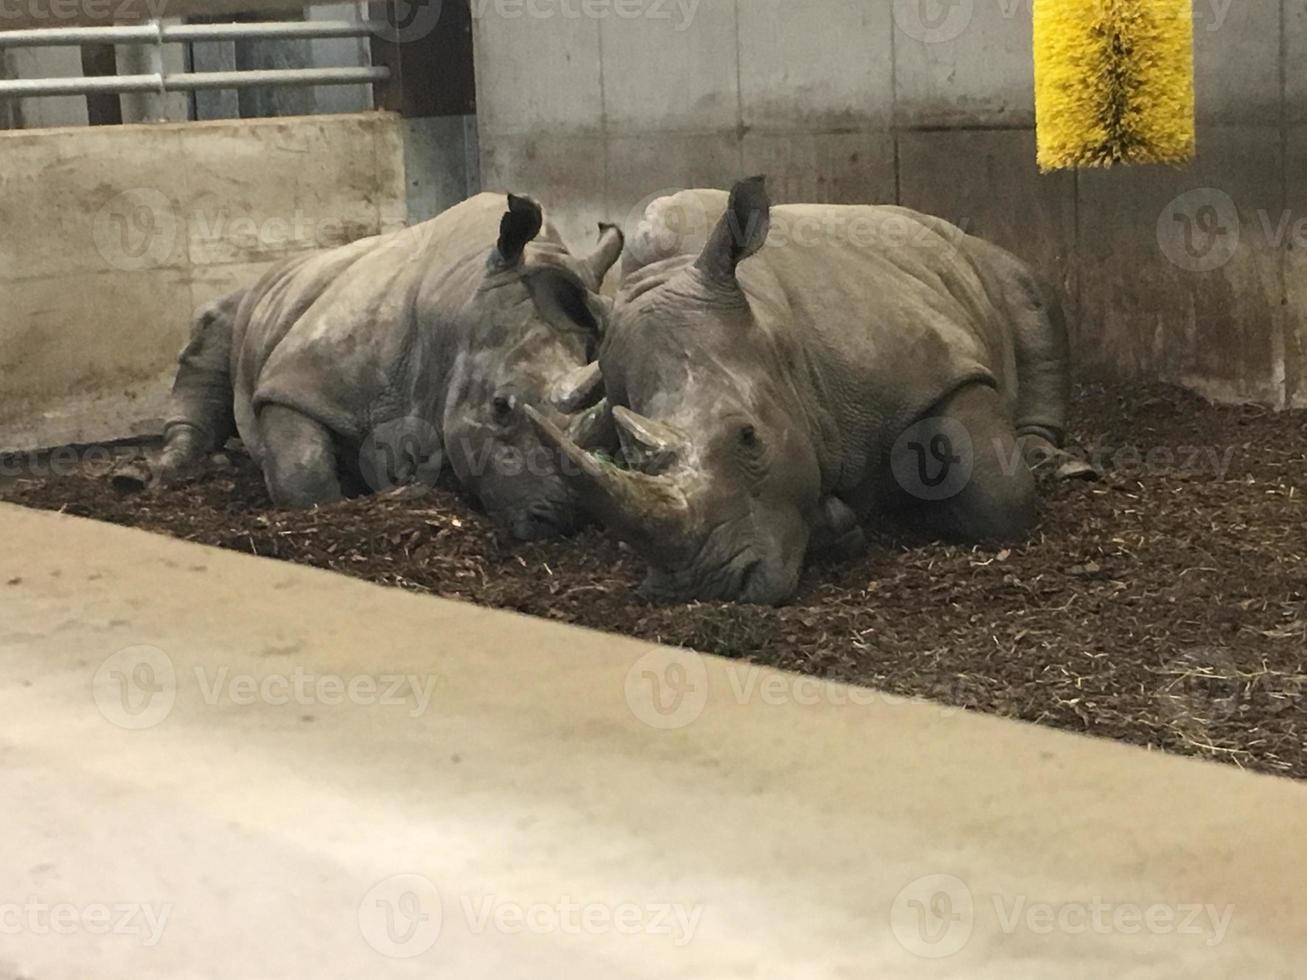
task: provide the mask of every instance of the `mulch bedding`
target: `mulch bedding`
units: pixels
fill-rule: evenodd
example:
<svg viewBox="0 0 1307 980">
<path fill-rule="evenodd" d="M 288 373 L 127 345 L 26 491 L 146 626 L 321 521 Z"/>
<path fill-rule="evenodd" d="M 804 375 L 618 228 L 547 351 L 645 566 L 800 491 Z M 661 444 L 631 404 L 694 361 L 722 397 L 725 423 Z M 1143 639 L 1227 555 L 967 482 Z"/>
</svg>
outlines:
<svg viewBox="0 0 1307 980">
<path fill-rule="evenodd" d="M 188 486 L 125 496 L 101 475 L 19 479 L 0 492 L 10 502 L 85 516 L 267 557 L 322 567 L 380 584 L 461 599 L 1000 715 L 1303 779 L 1307 773 L 1307 413 L 1275 413 L 1254 407 L 1215 407 L 1181 390 L 1158 386 L 1124 389 L 1090 385 L 1077 389 L 1073 435 L 1105 472 L 1101 481 L 1056 484 L 1045 498 L 1042 528 L 1028 544 L 1001 550 L 904 541 L 879 533 L 863 559 L 808 568 L 798 597 L 784 608 L 765 609 L 709 603 L 657 607 L 638 598 L 639 562 L 595 529 L 567 542 L 509 545 L 453 491 L 437 490 L 416 499 L 375 496 L 301 514 L 272 511 L 257 469 L 242 455 Z"/>
</svg>

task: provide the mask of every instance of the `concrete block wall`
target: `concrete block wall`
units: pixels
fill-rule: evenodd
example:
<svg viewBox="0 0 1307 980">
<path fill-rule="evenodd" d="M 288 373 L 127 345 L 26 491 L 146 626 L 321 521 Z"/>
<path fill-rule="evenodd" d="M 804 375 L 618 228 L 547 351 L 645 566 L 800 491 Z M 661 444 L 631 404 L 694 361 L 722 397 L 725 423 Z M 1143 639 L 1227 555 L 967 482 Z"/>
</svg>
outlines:
<svg viewBox="0 0 1307 980">
<path fill-rule="evenodd" d="M 559 213 L 570 236 L 591 235 L 595 219 L 627 221 L 661 192 L 690 185 L 724 186 L 739 175 L 766 172 L 777 201 L 897 202 L 944 216 L 1015 251 L 1062 285 L 1070 311 L 1081 372 L 1178 382 L 1220 399 L 1307 407 L 1307 179 L 1307 97 L 1307 76 L 1294 68 L 1307 62 L 1307 0 L 1195 0 L 1201 156 L 1194 166 L 1040 175 L 1034 164 L 1031 0 L 593 0 L 484 0 L 475 21 L 482 184 L 536 193 Z"/>
<path fill-rule="evenodd" d="M 408 211 L 404 151 L 407 122 L 386 113 L 354 115 L 0 132 L 0 397 L 0 449 L 17 450 L 158 432 L 175 363 L 196 305 L 254 280 L 271 262 L 307 249 L 346 242 L 405 223 Z"/>
</svg>

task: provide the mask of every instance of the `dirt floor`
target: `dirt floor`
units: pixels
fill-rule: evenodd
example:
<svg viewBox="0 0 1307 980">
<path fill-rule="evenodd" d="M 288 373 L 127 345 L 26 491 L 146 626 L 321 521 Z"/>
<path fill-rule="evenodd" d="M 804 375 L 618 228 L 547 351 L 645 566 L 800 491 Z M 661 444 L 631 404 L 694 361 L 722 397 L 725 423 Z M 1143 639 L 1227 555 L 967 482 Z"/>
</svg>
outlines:
<svg viewBox="0 0 1307 980">
<path fill-rule="evenodd" d="M 635 596 L 640 564 L 596 530 L 564 543 L 509 546 L 455 494 L 439 490 L 419 499 L 362 499 L 309 513 L 272 512 L 257 470 L 243 457 L 186 488 L 129 495 L 116 492 L 102 475 L 20 478 L 0 494 L 15 503 L 87 516 L 254 554 L 323 567 L 378 583 L 442 595 L 944 702 L 952 705 L 1307 779 L 1307 413 L 1276 414 L 1262 409 L 1215 407 L 1177 389 L 1154 387 L 1118 391 L 1090 385 L 1075 397 L 1074 435 L 1106 473 L 1100 482 L 1056 485 L 1046 501 L 1042 529 L 1028 545 L 1002 550 L 905 543 L 881 535 L 864 559 L 808 569 L 798 599 L 778 610 L 705 604 L 654 607 Z"/>
</svg>

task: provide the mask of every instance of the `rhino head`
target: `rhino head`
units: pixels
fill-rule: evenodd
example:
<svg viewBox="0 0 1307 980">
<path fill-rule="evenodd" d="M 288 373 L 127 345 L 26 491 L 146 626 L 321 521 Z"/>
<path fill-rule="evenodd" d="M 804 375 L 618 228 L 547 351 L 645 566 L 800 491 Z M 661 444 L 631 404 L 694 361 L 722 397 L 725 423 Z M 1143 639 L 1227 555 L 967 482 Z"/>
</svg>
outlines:
<svg viewBox="0 0 1307 980">
<path fill-rule="evenodd" d="M 619 468 L 589 454 L 542 413 L 531 415 L 539 433 L 567 459 L 569 480 L 586 505 L 651 565 L 642 593 L 654 599 L 725 599 L 765 604 L 781 602 L 794 593 L 812 532 L 822 521 L 821 476 L 812 434 L 816 422 L 804 408 L 813 402 L 799 391 L 804 357 L 784 316 L 754 310 L 736 277 L 737 265 L 764 246 L 769 226 L 769 206 L 761 177 L 735 185 L 726 211 L 699 256 L 649 288 L 625 289 L 599 357 L 626 468 Z"/>
<path fill-rule="evenodd" d="M 561 429 L 570 429 L 582 410 L 602 397 L 602 379 L 594 355 L 611 310 L 611 301 L 598 294 L 604 277 L 620 255 L 624 241 L 618 228 L 601 224 L 598 246 L 586 256 L 572 256 L 551 229 L 537 242 L 545 222 L 540 207 L 528 198 L 510 195 L 497 242 L 488 255 L 482 277 L 458 316 L 458 348 L 444 406 L 443 431 L 446 454 L 463 489 L 478 499 L 488 514 L 520 540 L 533 540 L 572 532 L 577 514 L 576 495 L 559 472 L 557 455 L 543 446 L 523 411 L 528 408 Z"/>
</svg>

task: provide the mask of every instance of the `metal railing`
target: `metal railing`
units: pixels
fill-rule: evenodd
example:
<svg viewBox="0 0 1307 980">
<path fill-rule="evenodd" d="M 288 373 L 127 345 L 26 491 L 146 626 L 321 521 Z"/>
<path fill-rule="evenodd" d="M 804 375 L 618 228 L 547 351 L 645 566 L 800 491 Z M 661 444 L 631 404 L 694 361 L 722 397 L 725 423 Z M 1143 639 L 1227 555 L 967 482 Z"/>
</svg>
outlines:
<svg viewBox="0 0 1307 980">
<path fill-rule="evenodd" d="M 28 97 L 82 95 L 104 93 L 163 93 L 261 86 L 306 86 L 380 83 L 390 79 L 390 71 L 384 67 L 301 68 L 205 72 L 165 72 L 161 47 L 168 43 L 244 40 L 318 39 L 364 37 L 373 34 L 379 26 L 366 21 L 321 21 L 265 22 L 217 24 L 167 25 L 155 20 L 146 24 L 0 31 L 0 48 L 39 47 L 98 44 L 149 44 L 149 74 L 4 80 L 0 78 L 0 97 Z"/>
</svg>

